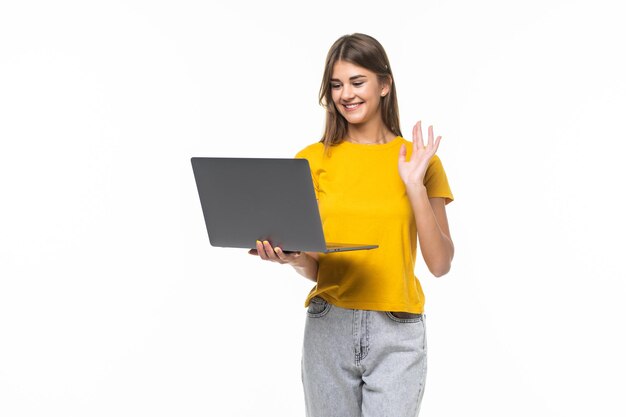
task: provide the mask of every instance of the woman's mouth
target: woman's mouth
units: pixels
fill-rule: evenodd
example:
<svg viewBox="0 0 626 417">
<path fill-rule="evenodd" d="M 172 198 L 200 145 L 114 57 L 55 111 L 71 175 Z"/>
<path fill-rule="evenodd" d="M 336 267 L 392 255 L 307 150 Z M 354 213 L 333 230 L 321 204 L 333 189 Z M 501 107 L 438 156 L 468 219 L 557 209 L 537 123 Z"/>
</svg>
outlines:
<svg viewBox="0 0 626 417">
<path fill-rule="evenodd" d="M 344 109 L 349 112 L 358 109 L 363 103 L 361 102 L 359 103 L 343 104 Z"/>
</svg>

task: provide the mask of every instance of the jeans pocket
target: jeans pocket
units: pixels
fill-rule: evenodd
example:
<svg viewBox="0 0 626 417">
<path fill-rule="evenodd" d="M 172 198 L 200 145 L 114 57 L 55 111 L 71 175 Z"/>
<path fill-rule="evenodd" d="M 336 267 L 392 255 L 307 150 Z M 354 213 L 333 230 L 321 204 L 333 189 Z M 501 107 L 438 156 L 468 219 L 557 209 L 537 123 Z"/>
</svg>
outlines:
<svg viewBox="0 0 626 417">
<path fill-rule="evenodd" d="M 310 301 L 307 311 L 307 315 L 312 318 L 318 318 L 322 317 L 327 314 L 331 307 L 331 304 L 319 296 L 314 296 Z"/>
<path fill-rule="evenodd" d="M 389 311 L 385 313 L 390 319 L 396 322 L 403 323 L 415 323 L 423 321 L 423 314 L 419 313 L 397 312 L 391 312 Z"/>
</svg>

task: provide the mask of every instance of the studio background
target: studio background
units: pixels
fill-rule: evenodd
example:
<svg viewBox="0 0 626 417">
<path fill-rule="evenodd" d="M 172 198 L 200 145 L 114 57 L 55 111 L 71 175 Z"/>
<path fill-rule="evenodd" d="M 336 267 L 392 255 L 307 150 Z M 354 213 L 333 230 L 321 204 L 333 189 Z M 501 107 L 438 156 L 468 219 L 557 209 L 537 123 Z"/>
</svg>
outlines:
<svg viewBox="0 0 626 417">
<path fill-rule="evenodd" d="M 421 416 L 624 416 L 625 343 L 623 330 L 625 285 L 623 191 L 626 94 L 623 16 L 617 2 L 553 1 L 418 1 L 414 2 L 203 2 L 199 1 L 1 2 L 0 20 L 0 416 L 304 416 L 300 362 L 305 311 L 302 304 L 312 284 L 288 267 L 264 262 L 239 250 L 210 247 L 190 164 L 191 156 L 289 157 L 321 136 L 324 112 L 316 101 L 327 49 L 341 35 L 359 31 L 376 37 L 388 51 L 398 90 L 402 131 L 407 139 L 417 119 L 443 137 L 439 152 L 456 200 L 446 207 L 456 251 L 451 273 L 439 279 L 430 275 L 420 258 L 416 270 L 426 293 L 429 371 Z"/>
</svg>

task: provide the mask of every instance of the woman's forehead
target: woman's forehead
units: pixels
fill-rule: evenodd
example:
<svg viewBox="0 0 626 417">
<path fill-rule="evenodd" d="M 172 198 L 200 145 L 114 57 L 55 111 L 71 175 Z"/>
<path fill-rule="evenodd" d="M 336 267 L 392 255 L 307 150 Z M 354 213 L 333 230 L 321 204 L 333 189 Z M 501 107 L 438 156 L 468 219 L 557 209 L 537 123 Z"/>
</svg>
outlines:
<svg viewBox="0 0 626 417">
<path fill-rule="evenodd" d="M 354 78 L 360 76 L 365 76 L 363 77 L 372 76 L 373 72 L 363 67 L 357 65 L 350 62 L 339 60 L 333 65 L 332 74 L 332 78 L 337 78 L 341 77 L 350 78 Z"/>
</svg>

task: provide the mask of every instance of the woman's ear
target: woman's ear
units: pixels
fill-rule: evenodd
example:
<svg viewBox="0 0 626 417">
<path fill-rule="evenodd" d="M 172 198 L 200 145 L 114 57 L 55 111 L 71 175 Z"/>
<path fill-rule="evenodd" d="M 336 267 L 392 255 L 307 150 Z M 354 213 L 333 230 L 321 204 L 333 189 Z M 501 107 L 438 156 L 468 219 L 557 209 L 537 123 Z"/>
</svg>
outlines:
<svg viewBox="0 0 626 417">
<path fill-rule="evenodd" d="M 391 77 L 391 76 L 388 75 L 382 84 L 381 97 L 383 97 L 387 95 L 391 89 L 391 86 L 393 81 Z"/>
</svg>

